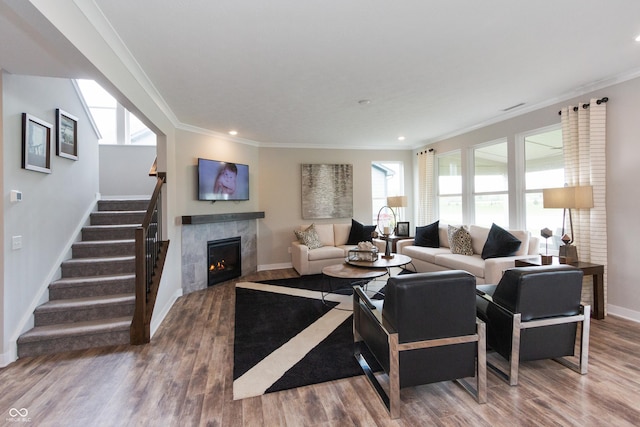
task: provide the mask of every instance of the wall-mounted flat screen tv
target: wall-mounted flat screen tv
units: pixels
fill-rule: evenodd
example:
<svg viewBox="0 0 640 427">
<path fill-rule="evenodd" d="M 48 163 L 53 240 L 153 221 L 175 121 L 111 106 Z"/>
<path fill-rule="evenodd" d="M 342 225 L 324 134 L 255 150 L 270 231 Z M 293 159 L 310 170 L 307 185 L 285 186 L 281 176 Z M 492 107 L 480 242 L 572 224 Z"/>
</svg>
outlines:
<svg viewBox="0 0 640 427">
<path fill-rule="evenodd" d="M 244 164 L 234 163 L 198 158 L 198 199 L 207 201 L 228 200 L 249 200 L 249 166 Z"/>
</svg>

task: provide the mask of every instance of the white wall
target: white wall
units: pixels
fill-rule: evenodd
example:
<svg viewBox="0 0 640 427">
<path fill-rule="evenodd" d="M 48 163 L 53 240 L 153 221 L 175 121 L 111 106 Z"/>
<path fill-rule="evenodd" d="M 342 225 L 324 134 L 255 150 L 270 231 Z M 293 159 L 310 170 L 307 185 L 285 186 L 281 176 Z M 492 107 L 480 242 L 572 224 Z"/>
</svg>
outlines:
<svg viewBox="0 0 640 427">
<path fill-rule="evenodd" d="M 4 73 L 3 78 L 2 93 L 3 101 L 3 187 L 4 259 L 4 302 L 2 355 L 14 351 L 16 335 L 30 326 L 29 319 L 36 305 L 49 297 L 46 288 L 50 280 L 58 276 L 59 262 L 66 257 L 70 243 L 76 236 L 80 226 L 94 205 L 98 186 L 98 145 L 97 140 L 70 80 L 52 78 L 21 76 Z M 22 143 L 22 114 L 25 112 L 52 124 L 51 153 L 51 174 L 21 169 Z M 78 161 L 55 156 L 55 122 L 56 108 L 61 108 L 78 118 Z M 23 201 L 16 203 L 8 203 L 10 190 L 22 191 Z M 12 236 L 22 236 L 22 249 L 12 250 Z"/>
<path fill-rule="evenodd" d="M 156 146 L 112 145 L 100 144 L 99 149 L 99 190 L 103 198 L 126 196 L 127 198 L 134 197 L 148 198 L 152 195 L 156 181 L 155 177 L 149 177 L 149 171 L 156 156 Z"/>
<path fill-rule="evenodd" d="M 301 165 L 306 163 L 353 164 L 353 218 L 365 224 L 371 224 L 372 208 L 372 180 L 371 164 L 375 161 L 400 161 L 404 163 L 405 182 L 404 186 L 405 194 L 409 196 L 413 194 L 413 158 L 410 150 L 355 150 L 268 148 L 260 148 L 260 169 L 259 181 L 260 209 L 265 211 L 265 219 L 259 222 L 258 239 L 258 261 L 259 269 L 290 266 L 291 260 L 288 248 L 295 238 L 293 231 L 296 226 L 313 222 L 324 223 L 350 223 L 352 218 L 344 218 L 329 220 L 303 220 L 301 202 Z M 405 209 L 405 220 L 409 221 L 412 229 L 416 226 L 411 214 L 413 212 L 412 197 L 408 197 L 410 206 Z"/>
<path fill-rule="evenodd" d="M 569 100 L 429 145 L 439 153 L 460 149 L 506 137 L 510 146 L 510 174 L 514 174 L 514 163 L 513 148 L 517 142 L 517 134 L 560 123 L 559 110 L 564 106 L 595 98 L 608 97 L 607 110 L 607 221 L 608 239 L 607 288 L 606 292 L 607 312 L 640 321 L 640 281 L 635 267 L 638 257 L 637 241 L 640 236 L 640 223 L 637 219 L 637 214 L 640 210 L 640 177 L 638 140 L 640 133 L 640 106 L 637 102 L 640 98 L 640 77 Z"/>
</svg>

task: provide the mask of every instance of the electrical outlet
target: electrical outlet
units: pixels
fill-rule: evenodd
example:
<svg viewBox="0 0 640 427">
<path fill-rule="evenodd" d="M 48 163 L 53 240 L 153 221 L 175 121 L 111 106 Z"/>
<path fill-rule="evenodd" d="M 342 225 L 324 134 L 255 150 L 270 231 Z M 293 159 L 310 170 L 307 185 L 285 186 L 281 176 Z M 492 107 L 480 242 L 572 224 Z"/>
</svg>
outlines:
<svg viewBox="0 0 640 427">
<path fill-rule="evenodd" d="M 18 250 L 22 248 L 22 236 L 18 235 L 20 236 L 13 236 L 12 239 L 12 249 L 14 250 Z"/>
</svg>

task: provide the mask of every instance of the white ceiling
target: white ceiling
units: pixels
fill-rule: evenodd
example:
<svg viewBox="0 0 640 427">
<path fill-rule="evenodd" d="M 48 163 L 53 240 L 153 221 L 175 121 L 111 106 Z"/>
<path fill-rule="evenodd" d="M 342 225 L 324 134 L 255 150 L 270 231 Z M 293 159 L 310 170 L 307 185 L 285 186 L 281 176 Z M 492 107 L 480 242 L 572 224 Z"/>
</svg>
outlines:
<svg viewBox="0 0 640 427">
<path fill-rule="evenodd" d="M 528 111 L 640 74 L 640 43 L 633 40 L 640 32 L 640 0 L 543 0 L 531 1 L 495 0 L 402 0 L 246 1 L 232 0 L 94 0 L 146 76 L 181 124 L 218 132 L 239 131 L 238 137 L 269 145 L 339 148 L 414 148 L 437 139 Z M 521 103 L 525 105 L 508 112 L 502 110 Z M 360 105 L 359 100 L 370 100 L 370 104 Z M 0 62 L 5 53 L 0 47 Z"/>
</svg>

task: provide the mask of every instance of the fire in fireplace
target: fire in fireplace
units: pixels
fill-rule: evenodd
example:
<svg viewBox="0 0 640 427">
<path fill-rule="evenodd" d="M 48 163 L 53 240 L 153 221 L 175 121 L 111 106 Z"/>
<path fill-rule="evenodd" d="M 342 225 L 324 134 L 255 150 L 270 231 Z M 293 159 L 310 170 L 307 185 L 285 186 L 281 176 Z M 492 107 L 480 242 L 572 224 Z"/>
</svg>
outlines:
<svg viewBox="0 0 640 427">
<path fill-rule="evenodd" d="M 208 286 L 223 282 L 241 276 L 242 269 L 241 262 L 241 237 L 230 238 L 217 240 L 207 242 L 208 264 Z"/>
</svg>

